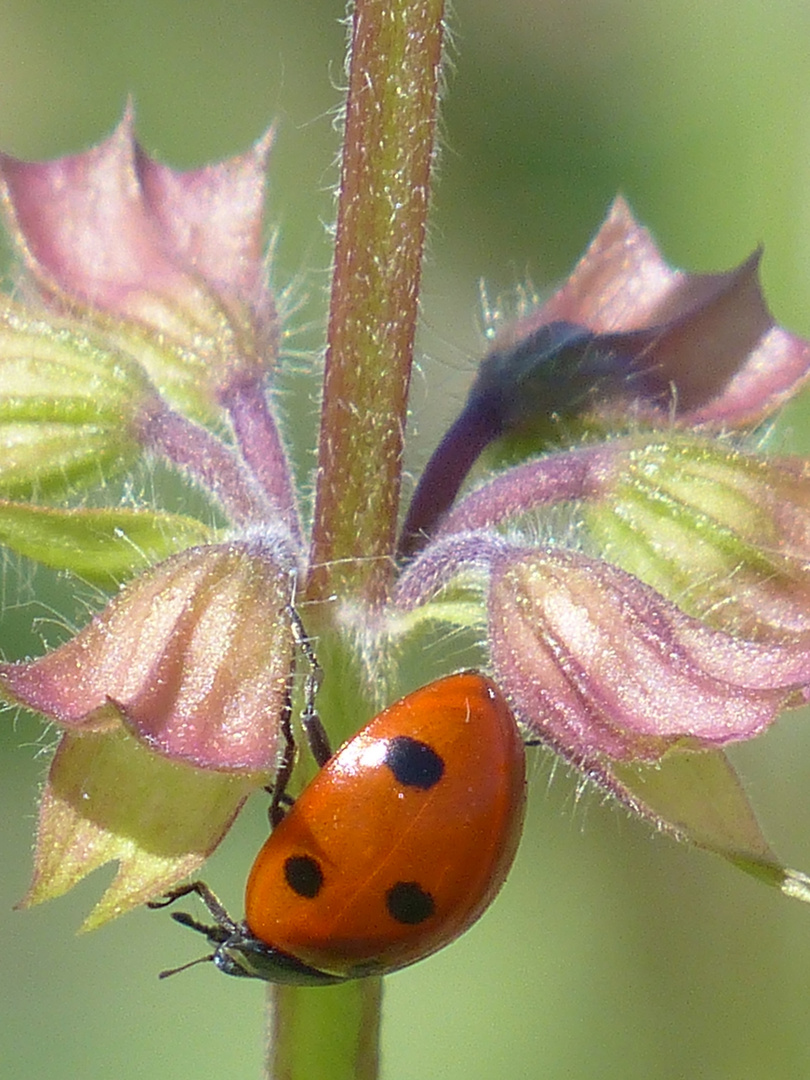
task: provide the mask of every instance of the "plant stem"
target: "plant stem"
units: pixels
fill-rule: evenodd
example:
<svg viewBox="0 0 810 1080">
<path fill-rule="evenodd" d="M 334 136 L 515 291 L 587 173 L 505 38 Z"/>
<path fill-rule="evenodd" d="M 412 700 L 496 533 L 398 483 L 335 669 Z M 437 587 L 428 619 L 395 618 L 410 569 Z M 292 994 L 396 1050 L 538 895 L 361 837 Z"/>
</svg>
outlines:
<svg viewBox="0 0 810 1080">
<path fill-rule="evenodd" d="M 335 253 L 328 332 L 309 584 L 306 591 L 308 627 L 328 631 L 331 606 L 316 602 L 346 596 L 373 606 L 384 601 L 392 583 L 403 442 L 434 147 L 442 40 L 443 0 L 356 0 L 354 6 Z M 313 989 L 279 986 L 271 988 L 272 1031 L 267 1074 L 275 1080 L 372 1080 L 377 1075 L 381 993 L 380 979 L 366 979 L 330 988 Z M 350 716 L 337 718 L 337 728 L 358 716 L 356 699 Z"/>
<path fill-rule="evenodd" d="M 292 484 L 290 466 L 275 420 L 260 379 L 251 375 L 234 383 L 221 396 L 222 403 L 228 410 L 239 447 L 245 462 L 270 504 L 274 518 L 283 522 L 295 542 L 301 543 L 300 517 Z"/>
<path fill-rule="evenodd" d="M 275 1080 L 375 1080 L 378 1074 L 380 1010 L 382 993 L 382 980 L 369 978 L 332 987 L 309 989 L 276 986 L 271 988 L 271 1005 L 273 1009 L 273 1024 L 268 1051 L 270 1074 Z"/>
<path fill-rule="evenodd" d="M 326 361 L 309 594 L 310 600 L 348 594 L 375 603 L 384 599 L 390 584 L 400 487 L 401 462 L 434 144 L 442 39 L 443 0 L 358 0 L 354 8 L 351 56 Z"/>
</svg>

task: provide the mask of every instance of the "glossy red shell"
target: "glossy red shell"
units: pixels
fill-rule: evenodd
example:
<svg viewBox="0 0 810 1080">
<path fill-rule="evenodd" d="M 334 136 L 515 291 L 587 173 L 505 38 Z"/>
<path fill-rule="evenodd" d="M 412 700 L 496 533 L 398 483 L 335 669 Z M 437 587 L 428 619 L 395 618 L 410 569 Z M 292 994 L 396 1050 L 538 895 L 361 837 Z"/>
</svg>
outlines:
<svg viewBox="0 0 810 1080">
<path fill-rule="evenodd" d="M 522 740 L 507 703 L 493 682 L 476 672 L 465 672 L 439 680 L 394 703 L 339 749 L 313 779 L 265 843 L 252 868 L 246 891 L 246 923 L 253 936 L 317 969 L 345 977 L 394 970 L 423 958 L 456 938 L 480 916 L 502 885 L 518 846 L 525 805 L 525 754 Z M 386 758 L 393 739 L 424 743 L 441 761 L 444 771 L 427 788 L 399 782 Z M 430 898 L 434 910 L 415 924 L 396 920 L 386 906 L 386 894 L 399 883 L 416 886 Z M 288 884 L 286 871 L 290 858 L 319 868 L 322 878 L 313 895 L 301 896 Z"/>
</svg>

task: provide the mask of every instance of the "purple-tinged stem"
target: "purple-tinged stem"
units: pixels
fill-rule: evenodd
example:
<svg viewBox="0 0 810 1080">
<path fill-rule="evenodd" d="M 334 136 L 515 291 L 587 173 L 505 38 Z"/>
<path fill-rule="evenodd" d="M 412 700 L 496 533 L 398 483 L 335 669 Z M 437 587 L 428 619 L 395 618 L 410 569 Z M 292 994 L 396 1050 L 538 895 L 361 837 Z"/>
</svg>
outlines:
<svg viewBox="0 0 810 1080">
<path fill-rule="evenodd" d="M 348 86 L 318 457 L 310 575 L 306 591 L 308 632 L 328 639 L 333 606 L 322 602 L 334 597 L 351 597 L 371 605 L 386 601 L 393 578 L 404 434 L 435 138 L 444 9 L 443 0 L 354 0 Z M 277 1080 L 372 1080 L 378 1074 L 381 980 L 369 978 L 331 988 L 274 987 L 270 1004 L 283 1027 L 282 1038 L 277 1027 L 268 1053 L 267 1076 Z M 352 678 L 332 666 L 331 693 L 346 704 L 333 719 L 336 727 L 358 723 L 358 697 L 351 694 Z"/>
<path fill-rule="evenodd" d="M 466 534 L 456 534 L 443 540 L 434 541 L 422 555 L 416 557 L 399 578 L 393 596 L 394 603 L 399 610 L 411 610 L 427 602 L 451 582 L 460 571 L 479 570 L 486 573 L 498 558 L 513 549 L 508 540 L 490 532 L 473 532 Z"/>
<path fill-rule="evenodd" d="M 284 523 L 295 543 L 302 543 L 302 532 L 289 461 L 275 420 L 269 408 L 266 392 L 259 379 L 246 377 L 219 395 L 222 405 L 228 410 L 238 445 L 245 462 L 265 495 L 274 517 Z"/>
<path fill-rule="evenodd" d="M 513 468 L 470 494 L 445 516 L 438 529 L 436 538 L 488 528 L 512 517 L 530 512 L 536 508 L 565 501 L 589 498 L 599 494 L 616 469 L 618 457 L 627 446 L 617 442 L 565 452 L 557 452 L 547 457 Z"/>
<path fill-rule="evenodd" d="M 315 601 L 334 595 L 353 595 L 378 604 L 385 599 L 392 580 L 404 433 L 433 157 L 442 44 L 443 0 L 356 0 L 353 13 L 349 76 L 319 448 L 319 461 L 308 597 Z"/>
<path fill-rule="evenodd" d="M 229 448 L 206 430 L 166 407 L 151 409 L 139 428 L 145 451 L 159 455 L 199 484 L 216 500 L 230 523 L 236 526 L 264 524 L 272 520 L 270 505 L 257 483 L 245 470 L 241 462 Z"/>
</svg>

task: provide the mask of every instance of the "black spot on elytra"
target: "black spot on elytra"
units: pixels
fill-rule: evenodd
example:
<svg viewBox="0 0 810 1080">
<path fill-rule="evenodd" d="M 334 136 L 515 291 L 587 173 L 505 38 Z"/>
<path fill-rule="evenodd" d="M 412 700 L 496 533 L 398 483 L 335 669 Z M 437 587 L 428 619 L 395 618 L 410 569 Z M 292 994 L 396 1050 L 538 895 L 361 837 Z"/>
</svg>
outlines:
<svg viewBox="0 0 810 1080">
<path fill-rule="evenodd" d="M 398 882 L 386 892 L 386 907 L 393 919 L 400 923 L 408 925 L 418 925 L 427 919 L 434 913 L 435 907 L 433 897 L 416 882 Z"/>
<path fill-rule="evenodd" d="M 444 773 L 444 760 L 427 744 L 407 736 L 397 736 L 388 741 L 384 762 L 390 769 L 398 783 L 405 787 L 414 787 L 427 791 L 440 781 Z"/>
<path fill-rule="evenodd" d="M 307 855 L 288 856 L 284 864 L 284 872 L 287 883 L 294 892 L 301 897 L 311 899 L 316 897 L 320 891 L 323 884 L 323 873 L 319 864 L 315 859 Z"/>
</svg>

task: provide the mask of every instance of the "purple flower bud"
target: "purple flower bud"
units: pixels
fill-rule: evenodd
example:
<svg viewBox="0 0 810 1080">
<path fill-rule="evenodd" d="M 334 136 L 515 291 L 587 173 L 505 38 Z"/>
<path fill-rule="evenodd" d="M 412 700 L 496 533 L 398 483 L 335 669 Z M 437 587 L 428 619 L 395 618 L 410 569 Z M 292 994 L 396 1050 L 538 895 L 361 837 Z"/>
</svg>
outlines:
<svg viewBox="0 0 810 1080">
<path fill-rule="evenodd" d="M 734 271 L 710 275 L 689 275 L 667 266 L 648 233 L 636 223 L 624 201 L 617 198 L 607 218 L 568 281 L 541 307 L 501 330 L 480 367 L 462 412 L 451 426 L 423 472 L 406 516 L 398 554 L 411 557 L 433 535 L 482 451 L 494 440 L 531 431 L 533 448 L 539 450 L 571 436 L 573 419 L 590 429 L 615 432 L 639 426 L 668 427 L 673 419 L 680 425 L 746 426 L 757 423 L 795 393 L 810 371 L 810 344 L 776 326 L 761 294 L 758 278 L 759 250 Z"/>
<path fill-rule="evenodd" d="M 783 645 L 761 645 L 719 632 L 692 618 L 637 579 L 612 565 L 560 550 L 520 549 L 499 558 L 492 570 L 489 602 L 491 655 L 496 675 L 523 723 L 571 761 L 594 758 L 654 761 L 679 742 L 708 749 L 752 737 L 764 731 L 785 704 L 796 701 L 810 681 L 810 643 L 802 639 Z"/>
<path fill-rule="evenodd" d="M 290 564 L 278 547 L 238 541 L 189 549 L 162 562 L 125 586 L 98 616 L 69 641 L 38 660 L 0 665 L 0 690 L 7 698 L 42 713 L 63 727 L 77 731 L 110 731 L 123 725 L 141 741 L 167 758 L 208 769 L 268 774 L 275 768 L 279 749 L 279 721 L 286 702 L 293 643 L 289 620 Z"/>
</svg>

